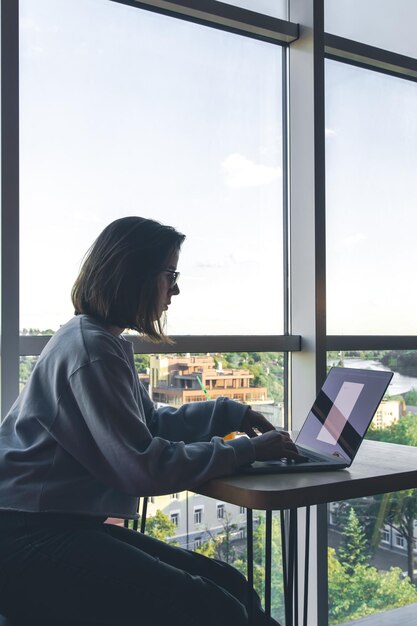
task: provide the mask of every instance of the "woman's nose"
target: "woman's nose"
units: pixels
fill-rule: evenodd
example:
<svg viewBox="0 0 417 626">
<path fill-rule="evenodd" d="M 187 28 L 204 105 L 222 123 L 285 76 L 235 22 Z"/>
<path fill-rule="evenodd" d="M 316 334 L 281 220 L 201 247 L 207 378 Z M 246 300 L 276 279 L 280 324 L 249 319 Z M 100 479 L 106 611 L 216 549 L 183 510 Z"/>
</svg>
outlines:
<svg viewBox="0 0 417 626">
<path fill-rule="evenodd" d="M 172 289 L 171 290 L 171 295 L 179 295 L 180 291 L 178 284 L 176 283 Z"/>
</svg>

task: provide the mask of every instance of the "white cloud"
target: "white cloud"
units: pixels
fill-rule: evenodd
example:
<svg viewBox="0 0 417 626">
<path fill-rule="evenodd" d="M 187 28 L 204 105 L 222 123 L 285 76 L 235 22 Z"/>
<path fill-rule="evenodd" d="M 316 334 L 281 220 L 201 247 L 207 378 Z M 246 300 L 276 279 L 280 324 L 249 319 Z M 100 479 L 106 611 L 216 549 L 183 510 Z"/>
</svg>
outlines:
<svg viewBox="0 0 417 626">
<path fill-rule="evenodd" d="M 336 135 L 336 133 L 333 129 L 329 128 L 326 128 L 325 131 L 325 137 L 327 138 L 332 137 Z"/>
<path fill-rule="evenodd" d="M 343 240 L 343 245 L 346 247 L 353 247 L 360 243 L 361 242 L 367 239 L 367 238 L 364 233 L 360 232 L 354 234 L 349 236 Z"/>
<path fill-rule="evenodd" d="M 225 181 L 227 186 L 233 188 L 242 188 L 255 186 L 266 185 L 278 179 L 282 174 L 281 168 L 277 166 L 272 166 L 256 163 L 249 159 L 238 153 L 231 153 L 222 163 L 222 168 L 225 175 Z"/>
</svg>

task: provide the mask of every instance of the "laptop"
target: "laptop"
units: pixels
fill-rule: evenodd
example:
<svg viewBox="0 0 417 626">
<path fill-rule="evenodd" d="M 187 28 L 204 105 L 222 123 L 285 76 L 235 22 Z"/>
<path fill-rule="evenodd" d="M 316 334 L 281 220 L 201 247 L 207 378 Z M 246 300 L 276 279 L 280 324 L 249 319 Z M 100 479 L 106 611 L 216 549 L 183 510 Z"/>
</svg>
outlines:
<svg viewBox="0 0 417 626">
<path fill-rule="evenodd" d="M 306 460 L 301 462 L 284 459 L 271 461 L 256 461 L 252 464 L 239 469 L 239 473 L 249 474 L 264 473 L 284 473 L 344 469 L 350 466 L 363 440 L 374 415 L 393 376 L 393 372 L 334 367 L 330 371 L 295 441 L 298 451 Z"/>
</svg>

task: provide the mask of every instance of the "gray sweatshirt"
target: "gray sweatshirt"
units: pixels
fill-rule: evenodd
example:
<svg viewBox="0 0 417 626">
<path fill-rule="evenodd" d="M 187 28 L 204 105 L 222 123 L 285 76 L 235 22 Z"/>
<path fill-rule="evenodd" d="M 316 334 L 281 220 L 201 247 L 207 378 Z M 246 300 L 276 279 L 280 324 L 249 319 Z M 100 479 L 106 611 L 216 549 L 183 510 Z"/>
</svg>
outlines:
<svg viewBox="0 0 417 626">
<path fill-rule="evenodd" d="M 243 436 L 225 443 L 221 437 L 240 428 L 247 407 L 226 398 L 185 405 L 178 409 L 171 407 L 156 408 L 138 378 L 134 363 L 132 344 L 128 340 L 111 334 L 105 326 L 90 316 L 81 315 L 75 317 L 54 334 L 41 354 L 27 384 L 0 426 L 0 510 L 15 510 L 31 512 L 62 512 L 102 516 L 135 517 L 138 496 L 164 494 L 193 488 L 212 478 L 233 473 L 241 465 L 253 462 L 255 457 L 251 440 Z"/>
</svg>

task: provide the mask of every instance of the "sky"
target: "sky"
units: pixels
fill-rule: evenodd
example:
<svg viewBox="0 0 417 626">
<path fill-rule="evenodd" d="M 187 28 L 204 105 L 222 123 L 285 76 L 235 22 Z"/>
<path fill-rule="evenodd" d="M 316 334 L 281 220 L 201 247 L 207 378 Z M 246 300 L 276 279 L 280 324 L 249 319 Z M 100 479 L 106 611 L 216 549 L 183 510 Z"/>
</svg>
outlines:
<svg viewBox="0 0 417 626">
<path fill-rule="evenodd" d="M 187 235 L 179 265 L 181 295 L 171 307 L 167 330 L 173 334 L 282 333 L 282 176 L 281 137 L 281 48 L 103 0 L 23 0 L 21 50 L 21 327 L 59 327 L 72 313 L 68 294 L 84 253 L 105 225 L 119 216 L 137 214 L 170 224 Z"/>
<path fill-rule="evenodd" d="M 282 220 L 281 47 L 102 0 L 21 0 L 21 328 L 57 328 L 73 314 L 69 294 L 84 253 L 102 229 L 115 218 L 136 213 L 174 226 L 187 235 L 179 263 L 181 295 L 174 299 L 167 318 L 169 334 L 279 334 L 283 333 Z M 417 163 L 417 84 L 328 61 L 326 65 L 326 179 L 327 191 L 328 333 L 333 334 L 417 334 L 414 244 L 417 208 L 414 180 Z M 333 1 L 327 0 L 327 24 L 337 31 Z M 348 2 L 342 1 L 343 26 L 348 29 Z"/>
</svg>

